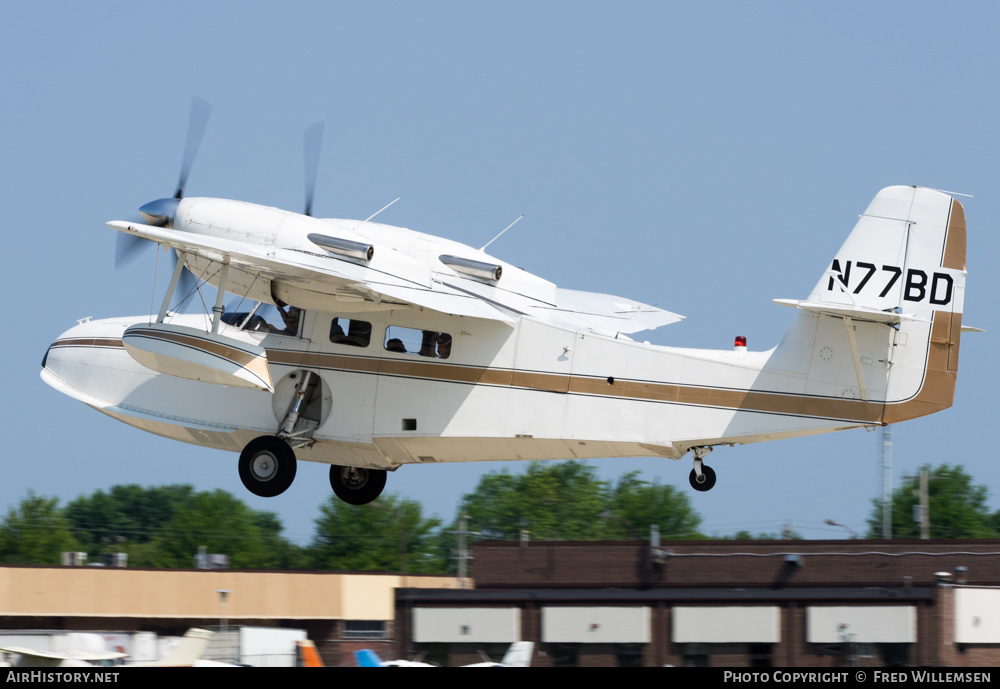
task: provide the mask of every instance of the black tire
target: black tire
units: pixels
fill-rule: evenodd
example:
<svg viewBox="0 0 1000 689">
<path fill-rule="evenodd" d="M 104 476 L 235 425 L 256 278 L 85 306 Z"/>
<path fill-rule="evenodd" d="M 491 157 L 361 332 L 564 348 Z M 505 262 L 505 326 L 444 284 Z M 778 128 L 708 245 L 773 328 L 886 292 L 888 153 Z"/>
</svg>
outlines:
<svg viewBox="0 0 1000 689">
<path fill-rule="evenodd" d="M 274 436 L 261 436 L 249 442 L 240 455 L 239 464 L 239 476 L 245 487 L 254 494 L 261 497 L 273 497 L 282 493 L 290 487 L 296 475 L 297 463 L 294 452 L 285 441 Z"/>
<path fill-rule="evenodd" d="M 380 470 L 346 466 L 332 465 L 330 471 L 330 481 L 332 489 L 338 498 L 351 505 L 362 505 L 367 504 L 378 498 L 386 484 L 386 471 Z"/>
<path fill-rule="evenodd" d="M 702 470 L 703 476 L 701 481 L 699 482 L 697 474 L 694 469 L 690 472 L 689 481 L 692 487 L 698 491 L 704 492 L 712 489 L 716 482 L 716 474 L 712 468 L 703 465 Z"/>
</svg>

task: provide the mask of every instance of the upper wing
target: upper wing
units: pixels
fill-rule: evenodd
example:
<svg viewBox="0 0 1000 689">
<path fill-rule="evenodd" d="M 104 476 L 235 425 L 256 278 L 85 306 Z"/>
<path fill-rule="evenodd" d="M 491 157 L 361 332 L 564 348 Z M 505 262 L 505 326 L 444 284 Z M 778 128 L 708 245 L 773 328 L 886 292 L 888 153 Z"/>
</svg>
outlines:
<svg viewBox="0 0 1000 689">
<path fill-rule="evenodd" d="M 273 280 L 306 285 L 313 291 L 333 295 L 358 296 L 380 302 L 387 300 L 404 304 L 414 304 L 449 314 L 508 321 L 515 319 L 491 306 L 467 297 L 433 289 L 428 268 L 425 276 L 414 270 L 410 261 L 399 260 L 380 270 L 317 253 L 281 248 L 139 224 L 114 221 L 109 226 L 124 233 L 134 235 L 219 263 L 228 261 L 230 266 Z M 399 268 L 398 272 L 388 272 L 394 268 Z"/>
<path fill-rule="evenodd" d="M 302 285 L 313 292 L 335 296 L 359 297 L 373 301 L 414 305 L 453 315 L 467 316 L 511 323 L 524 315 L 561 327 L 610 335 L 636 332 L 679 321 L 682 316 L 631 300 L 607 295 L 554 288 L 552 284 L 509 266 L 504 278 L 516 286 L 518 280 L 541 284 L 544 289 L 513 291 L 454 273 L 434 272 L 429 263 L 422 263 L 399 252 L 380 249 L 369 265 L 330 254 L 253 243 L 141 224 L 116 221 L 107 224 L 112 228 L 215 262 L 229 262 L 230 266 L 273 281 Z"/>
<path fill-rule="evenodd" d="M 589 331 L 612 336 L 652 329 L 682 320 L 683 316 L 632 300 L 611 295 L 565 289 L 556 289 L 554 304 L 544 303 L 479 282 L 441 277 L 438 283 L 444 288 L 477 297 L 487 302 L 520 315 L 528 315 L 550 324 L 578 331 Z"/>
</svg>

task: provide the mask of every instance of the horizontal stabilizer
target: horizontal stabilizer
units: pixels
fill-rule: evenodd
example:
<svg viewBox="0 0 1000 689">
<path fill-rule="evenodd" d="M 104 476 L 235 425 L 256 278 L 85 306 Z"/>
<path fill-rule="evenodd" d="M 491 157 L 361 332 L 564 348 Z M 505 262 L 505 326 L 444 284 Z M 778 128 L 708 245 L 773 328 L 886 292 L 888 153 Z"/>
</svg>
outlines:
<svg viewBox="0 0 1000 689">
<path fill-rule="evenodd" d="M 773 299 L 775 303 L 819 314 L 840 317 L 848 317 L 855 320 L 896 325 L 904 321 L 912 321 L 931 322 L 926 318 L 922 318 L 909 314 L 882 311 L 861 306 L 839 306 L 834 304 L 810 302 L 801 300 L 785 299 Z"/>
</svg>

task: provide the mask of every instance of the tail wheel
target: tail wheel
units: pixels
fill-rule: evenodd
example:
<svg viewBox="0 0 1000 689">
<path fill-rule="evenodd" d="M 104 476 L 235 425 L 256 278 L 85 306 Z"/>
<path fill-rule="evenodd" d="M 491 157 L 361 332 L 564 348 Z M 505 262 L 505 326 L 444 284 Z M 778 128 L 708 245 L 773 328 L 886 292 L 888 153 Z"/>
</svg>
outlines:
<svg viewBox="0 0 1000 689">
<path fill-rule="evenodd" d="M 694 469 L 690 472 L 689 481 L 691 485 L 695 490 L 703 492 L 712 489 L 716 482 L 716 474 L 712 468 L 708 466 L 702 466 L 702 475 L 700 478 Z"/>
<path fill-rule="evenodd" d="M 332 465 L 330 471 L 330 483 L 335 494 L 343 501 L 353 505 L 364 505 L 376 499 L 384 489 L 386 482 L 386 472 L 382 470 L 370 469 L 357 467 Z"/>
<path fill-rule="evenodd" d="M 239 475 L 245 487 L 251 492 L 261 497 L 275 497 L 289 488 L 296 474 L 297 464 L 294 452 L 285 441 L 274 436 L 261 436 L 249 442 L 240 455 L 239 464 Z"/>
</svg>

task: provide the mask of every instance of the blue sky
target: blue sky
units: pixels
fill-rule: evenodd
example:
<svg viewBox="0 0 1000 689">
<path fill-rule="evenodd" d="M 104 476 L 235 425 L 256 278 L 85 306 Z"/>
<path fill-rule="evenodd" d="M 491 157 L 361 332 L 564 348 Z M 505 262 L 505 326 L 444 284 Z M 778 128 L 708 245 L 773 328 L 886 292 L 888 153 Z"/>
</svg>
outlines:
<svg viewBox="0 0 1000 689">
<path fill-rule="evenodd" d="M 154 254 L 115 272 L 113 219 L 132 218 L 139 205 L 174 192 L 192 95 L 208 99 L 215 110 L 186 192 L 298 209 L 303 207 L 302 132 L 315 121 L 327 122 L 314 211 L 318 216 L 363 217 L 402 196 L 379 220 L 481 246 L 523 212 L 526 218 L 490 247 L 491 253 L 566 287 L 630 296 L 688 316 L 686 321 L 648 334 L 655 343 L 723 349 L 740 333 L 755 350 L 774 346 L 795 315 L 770 299 L 805 298 L 867 204 L 884 185 L 915 184 L 968 193 L 969 275 L 964 322 L 991 332 L 963 338 L 957 401 L 952 410 L 895 427 L 895 480 L 924 463 L 960 463 L 992 491 L 991 508 L 999 509 L 1000 473 L 986 427 L 994 421 L 998 372 L 988 344 L 1000 328 L 990 300 L 998 251 L 997 134 L 1000 8 L 990 3 L 810 3 L 532 2 L 56 3 L 10 5 L 0 28 L 0 113 L 6 249 L 3 277 L 8 334 L 0 343 L 10 376 L 0 403 L 8 427 L 0 507 L 14 504 L 30 490 L 65 500 L 119 483 L 191 483 L 200 489 L 225 488 L 259 509 L 277 511 L 294 540 L 308 541 L 319 505 L 330 494 L 323 465 L 303 464 L 290 491 L 270 500 L 250 496 L 238 481 L 235 455 L 171 442 L 124 426 L 50 389 L 37 376 L 47 344 L 82 316 L 107 317 L 149 312 Z M 846 532 L 822 524 L 830 518 L 861 532 L 878 488 L 877 433 L 853 432 L 719 450 L 711 456 L 720 481 L 710 494 L 694 494 L 687 485 L 690 460 L 606 460 L 593 463 L 609 481 L 631 468 L 688 492 L 709 533 L 778 532 L 786 523 L 808 538 L 839 538 Z M 390 477 L 387 490 L 419 501 L 446 521 L 485 471 L 524 469 L 518 462 L 403 468 Z"/>
</svg>

